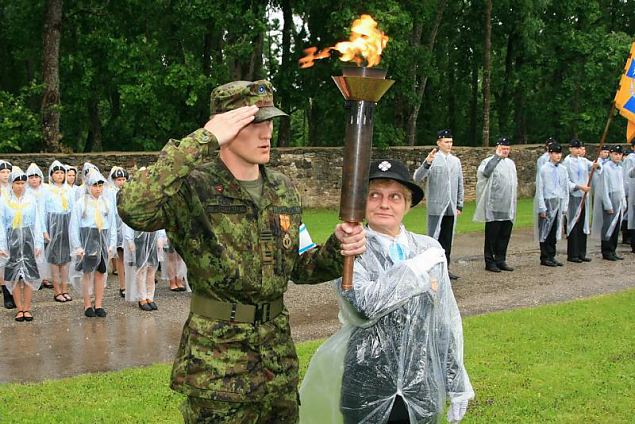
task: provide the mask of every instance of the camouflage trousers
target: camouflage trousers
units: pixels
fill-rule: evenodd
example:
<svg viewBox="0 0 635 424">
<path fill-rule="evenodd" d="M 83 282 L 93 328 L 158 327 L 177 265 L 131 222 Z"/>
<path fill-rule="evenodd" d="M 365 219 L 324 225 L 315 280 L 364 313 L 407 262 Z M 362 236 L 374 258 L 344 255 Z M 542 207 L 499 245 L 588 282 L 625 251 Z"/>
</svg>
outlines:
<svg viewBox="0 0 635 424">
<path fill-rule="evenodd" d="M 297 392 L 279 398 L 257 402 L 230 402 L 218 401 L 194 397 L 189 397 L 181 404 L 180 409 L 186 424 L 274 424 L 297 424 L 299 417 Z"/>
</svg>

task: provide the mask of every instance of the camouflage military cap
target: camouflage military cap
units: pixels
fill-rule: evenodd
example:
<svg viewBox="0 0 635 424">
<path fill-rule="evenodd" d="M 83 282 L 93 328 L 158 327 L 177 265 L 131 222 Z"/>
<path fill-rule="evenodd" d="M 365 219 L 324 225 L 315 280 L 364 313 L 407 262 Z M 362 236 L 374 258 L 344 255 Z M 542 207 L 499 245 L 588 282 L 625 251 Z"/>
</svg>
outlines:
<svg viewBox="0 0 635 424">
<path fill-rule="evenodd" d="M 222 85 L 214 89 L 211 94 L 211 105 L 210 110 L 212 115 L 230 111 L 244 106 L 257 105 L 259 109 L 254 118 L 254 122 L 260 122 L 281 116 L 287 116 L 287 114 L 274 106 L 273 99 L 273 87 L 270 82 L 265 80 L 253 81 L 236 81 Z"/>
</svg>

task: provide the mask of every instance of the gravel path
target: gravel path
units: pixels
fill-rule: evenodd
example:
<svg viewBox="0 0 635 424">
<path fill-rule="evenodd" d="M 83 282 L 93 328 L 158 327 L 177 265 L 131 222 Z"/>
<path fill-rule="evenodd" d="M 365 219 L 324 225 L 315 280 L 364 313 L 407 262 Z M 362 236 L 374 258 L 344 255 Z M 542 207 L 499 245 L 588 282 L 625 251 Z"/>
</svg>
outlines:
<svg viewBox="0 0 635 424">
<path fill-rule="evenodd" d="M 127 303 L 119 297 L 115 280 L 111 278 L 104 305 L 108 312 L 107 319 L 84 318 L 81 298 L 66 304 L 53 302 L 51 290 L 40 290 L 34 297 L 33 313 L 36 319 L 31 323 L 18 323 L 13 320 L 15 311 L 0 309 L 0 382 L 15 381 L 32 381 L 171 361 L 178 345 L 181 329 L 189 308 L 189 294 L 170 292 L 165 282 L 158 287 L 156 297 L 159 311 L 143 312 L 135 304 Z M 539 250 L 530 230 L 514 231 L 510 245 L 508 263 L 517 269 L 513 272 L 493 273 L 485 272 L 482 257 L 483 235 L 476 233 L 456 236 L 454 244 L 452 271 L 462 277 L 452 285 L 463 316 L 563 301 L 614 292 L 635 287 L 635 278 L 632 273 L 635 255 L 630 253 L 630 247 L 622 245 L 618 250 L 626 258 L 622 262 L 602 261 L 596 241 L 589 241 L 592 262 L 580 264 L 566 262 L 566 241 L 560 241 L 559 259 L 565 263 L 564 267 L 550 268 L 539 265 Z M 328 283 L 313 286 L 291 284 L 284 300 L 290 312 L 293 337 L 297 341 L 326 337 L 338 330 L 336 297 Z M 36 358 L 26 360 L 25 355 Z"/>
</svg>

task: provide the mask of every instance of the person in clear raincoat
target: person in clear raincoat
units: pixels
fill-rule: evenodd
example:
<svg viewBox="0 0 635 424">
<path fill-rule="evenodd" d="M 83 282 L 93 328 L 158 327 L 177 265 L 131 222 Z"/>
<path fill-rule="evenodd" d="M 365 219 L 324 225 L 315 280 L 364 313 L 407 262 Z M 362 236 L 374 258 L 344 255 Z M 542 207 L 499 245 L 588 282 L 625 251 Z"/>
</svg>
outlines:
<svg viewBox="0 0 635 424">
<path fill-rule="evenodd" d="M 0 249 L 2 256 L 8 259 L 4 267 L 4 280 L 8 290 L 12 293 L 18 312 L 15 318 L 16 321 L 33 321 L 31 310 L 32 292 L 39 289 L 41 281 L 37 261 L 42 259 L 43 245 L 43 228 L 36 198 L 26 191 L 27 175 L 17 166 L 12 169 L 10 176 L 12 184 L 12 190 L 0 204 L 0 214 L 2 226 L 0 233 Z"/>
<path fill-rule="evenodd" d="M 70 221 L 75 197 L 73 191 L 66 182 L 66 176 L 67 168 L 60 162 L 56 160 L 51 163 L 48 171 L 49 187 L 44 206 L 45 239 L 48 243 L 45 256 L 51 272 L 54 289 L 54 300 L 63 303 L 72 300 L 69 290 L 69 266 L 71 261 L 70 248 Z"/>
<path fill-rule="evenodd" d="M 589 180 L 589 176 L 592 169 L 598 169 L 600 165 L 591 161 L 584 157 L 583 152 L 584 144 L 579 140 L 574 138 L 570 141 L 569 146 L 570 154 L 563 160 L 562 164 L 567 170 L 569 181 L 574 184 L 569 188 L 569 198 L 566 229 L 567 237 L 567 261 L 576 263 L 589 262 L 592 260 L 587 256 L 587 236 L 590 232 L 591 210 L 591 200 L 589 192 L 591 188 L 588 184 Z M 581 202 L 584 197 L 584 203 Z"/>
<path fill-rule="evenodd" d="M 600 181 L 600 196 L 594 207 L 594 217 L 592 225 L 592 237 L 601 240 L 601 250 L 603 259 L 613 261 L 624 259 L 617 255 L 616 251 L 620 227 L 623 215 L 626 211 L 626 197 L 624 189 L 623 173 L 621 163 L 623 151 L 622 147 L 618 145 L 610 146 L 610 160 L 605 163 L 602 169 Z"/>
<path fill-rule="evenodd" d="M 125 225 L 117 213 L 116 202 L 117 193 L 129 179 L 129 173 L 124 169 L 118 166 L 113 166 L 109 175 L 109 189 L 111 192 L 111 198 L 116 215 L 117 241 L 116 245 L 117 249 L 117 253 L 114 259 L 115 266 L 119 283 L 119 293 L 121 297 L 125 297 L 126 289 L 126 284 L 124 258 L 124 235 L 123 233 Z"/>
<path fill-rule="evenodd" d="M 77 167 L 71 165 L 65 164 L 66 172 L 66 183 L 70 188 L 73 194 L 73 198 L 77 197 L 76 193 L 79 188 L 79 185 L 77 185 L 77 174 L 78 172 Z"/>
<path fill-rule="evenodd" d="M 414 181 L 419 182 L 427 179 L 426 192 L 428 235 L 438 240 L 445 251 L 449 268 L 454 230 L 457 218 L 462 212 L 464 200 L 464 183 L 461 163 L 459 159 L 451 153 L 453 142 L 451 131 L 446 129 L 438 132 L 437 147 L 430 152 L 422 164 L 414 173 Z M 459 277 L 450 272 L 450 278 L 454 280 Z"/>
<path fill-rule="evenodd" d="M 84 302 L 84 314 L 88 317 L 105 317 L 107 313 L 103 306 L 103 299 L 107 273 L 109 257 L 114 255 L 116 247 L 116 225 L 115 214 L 109 201 L 102 194 L 106 180 L 99 172 L 92 170 L 85 177 L 84 192 L 75 203 L 71 216 L 70 231 L 73 283 L 74 288 L 82 293 Z M 91 299 L 93 292 L 95 297 L 94 308 Z"/>
<path fill-rule="evenodd" d="M 621 161 L 623 172 L 624 188 L 626 196 L 627 208 L 626 213 L 624 214 L 621 228 L 622 234 L 622 244 L 629 244 L 635 246 L 635 240 L 632 239 L 632 235 L 633 231 L 629 228 L 629 216 L 632 208 L 630 206 L 633 201 L 631 194 L 633 190 L 632 188 L 633 182 L 629 176 L 629 172 L 635 164 L 635 153 L 632 149 L 635 145 L 635 138 L 630 143 L 632 148 L 625 149 L 622 161 Z"/>
<path fill-rule="evenodd" d="M 461 319 L 448 276 L 445 254 L 439 243 L 432 238 L 407 231 L 401 221 L 406 212 L 423 198 L 423 192 L 411 179 L 405 164 L 395 160 L 382 160 L 371 164 L 369 191 L 366 209 L 367 229 L 367 250 L 354 261 L 353 290 L 341 291 L 341 279 L 335 281 L 339 302 L 342 328 L 322 345 L 313 357 L 301 386 L 300 423 L 440 423 L 447 398 L 451 401 L 446 418 L 455 424 L 461 420 L 474 393 L 463 362 L 463 340 Z"/>
<path fill-rule="evenodd" d="M 11 191 L 11 184 L 9 183 L 9 179 L 12 169 L 12 164 L 9 162 L 4 160 L 0 160 L 0 202 L 7 198 Z M 13 309 L 17 307 L 10 292 L 4 283 L 4 268 L 0 267 L 0 285 L 2 286 L 3 298 L 3 304 L 6 309 Z"/>
<path fill-rule="evenodd" d="M 166 257 L 166 261 L 161 266 L 161 278 L 164 280 L 168 280 L 170 291 L 179 292 L 185 291 L 190 292 L 191 290 L 187 281 L 187 267 L 185 263 L 168 239 L 163 247 L 164 253 Z"/>
<path fill-rule="evenodd" d="M 36 198 L 38 205 L 38 209 L 41 214 L 41 221 L 44 226 L 45 222 L 45 201 L 48 191 L 48 185 L 44 183 L 44 176 L 42 171 L 37 164 L 31 163 L 27 168 L 26 172 L 27 178 L 27 186 L 26 190 Z M 45 261 L 38 261 L 39 271 L 41 279 L 41 286 L 45 288 L 52 289 L 55 287 L 50 283 L 51 275 L 49 264 Z M 45 237 L 45 250 L 48 241 Z"/>
<path fill-rule="evenodd" d="M 101 173 L 97 166 L 89 162 L 85 162 L 82 168 L 82 183 L 75 191 L 76 196 L 76 200 L 81 197 L 87 192 L 88 188 L 86 187 L 86 183 L 88 176 L 89 172 L 94 172 Z"/>
<path fill-rule="evenodd" d="M 124 224 L 124 257 L 126 265 L 126 300 L 132 302 L 137 302 L 140 309 L 147 311 L 157 310 L 158 308 L 154 300 L 155 288 L 155 278 L 157 269 L 160 261 L 164 264 L 164 260 L 163 247 L 167 240 L 166 234 L 164 230 L 150 232 L 136 231 Z"/>
<path fill-rule="evenodd" d="M 485 269 L 492 272 L 513 271 L 512 267 L 507 264 L 506 260 L 508 247 L 516 214 L 517 200 L 517 189 L 518 183 L 515 163 L 509 156 L 511 148 L 509 139 L 502 137 L 497 142 L 496 152 L 481 162 L 477 170 L 476 201 L 476 207 L 473 220 L 477 222 L 485 222 L 484 253 Z"/>
<path fill-rule="evenodd" d="M 540 261 L 541 265 L 553 267 L 564 265 L 556 259 L 556 245 L 562 234 L 564 219 L 568 211 L 569 191 L 574 183 L 570 183 L 566 168 L 560 164 L 562 149 L 559 143 L 553 143 L 548 146 L 550 160 L 542 166 L 537 182 L 534 204 L 536 236 L 540 244 Z"/>
</svg>

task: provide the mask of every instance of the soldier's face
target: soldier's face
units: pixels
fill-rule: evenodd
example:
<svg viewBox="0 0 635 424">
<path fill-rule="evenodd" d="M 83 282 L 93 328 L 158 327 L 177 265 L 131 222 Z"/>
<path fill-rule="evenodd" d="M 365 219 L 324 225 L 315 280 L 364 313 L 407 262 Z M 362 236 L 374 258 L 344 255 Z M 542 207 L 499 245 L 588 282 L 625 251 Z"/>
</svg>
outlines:
<svg viewBox="0 0 635 424">
<path fill-rule="evenodd" d="M 394 180 L 387 180 L 378 184 L 374 181 L 370 182 L 366 208 L 366 216 L 369 226 L 374 230 L 387 235 L 396 236 L 399 234 L 401 222 L 407 210 L 406 197 L 404 193 L 405 187 Z"/>
<path fill-rule="evenodd" d="M 226 144 L 227 151 L 240 161 L 247 165 L 262 164 L 268 163 L 270 159 L 270 141 L 272 136 L 273 126 L 273 122 L 270 120 L 257 123 L 253 123 L 248 125 L 241 130 L 233 140 Z"/>
</svg>

